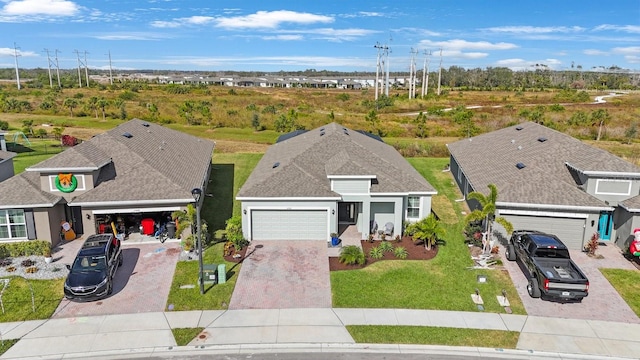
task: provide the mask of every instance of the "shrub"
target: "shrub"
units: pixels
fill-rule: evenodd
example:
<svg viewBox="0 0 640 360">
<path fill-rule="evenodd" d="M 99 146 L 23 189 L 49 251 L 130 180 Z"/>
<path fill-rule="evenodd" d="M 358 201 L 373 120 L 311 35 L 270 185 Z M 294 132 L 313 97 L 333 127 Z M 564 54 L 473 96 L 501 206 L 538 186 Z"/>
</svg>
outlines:
<svg viewBox="0 0 640 360">
<path fill-rule="evenodd" d="M 33 266 L 26 268 L 25 271 L 27 273 L 31 273 L 29 274 L 36 273 L 39 269 L 37 267 Z"/>
<path fill-rule="evenodd" d="M 392 244 L 388 242 L 382 241 L 378 247 L 384 252 L 389 252 L 393 251 L 394 248 Z"/>
<path fill-rule="evenodd" d="M 363 250 L 359 247 L 354 245 L 350 245 L 342 248 L 339 259 L 340 262 L 349 265 L 355 265 L 353 264 L 363 265 L 366 260 Z"/>
<path fill-rule="evenodd" d="M 226 235 L 226 239 L 233 244 L 236 252 L 241 250 L 249 243 L 244 237 L 242 231 L 242 220 L 241 216 L 233 216 L 226 221 L 226 225 L 225 229 Z"/>
<path fill-rule="evenodd" d="M 0 244 L 0 258 L 15 257 L 36 255 L 40 256 L 44 255 L 47 250 L 50 249 L 51 244 L 47 241 L 37 240 L 32 240 L 26 241 Z"/>
<path fill-rule="evenodd" d="M 369 256 L 373 259 L 377 259 L 375 260 L 381 259 L 384 255 L 384 253 L 382 249 L 378 246 L 379 247 L 374 247 L 370 249 Z"/>
<path fill-rule="evenodd" d="M 590 256 L 594 256 L 597 249 L 599 245 L 599 233 L 595 232 L 585 246 L 586 253 Z"/>
<path fill-rule="evenodd" d="M 68 135 L 62 135 L 61 139 L 63 147 L 64 146 L 70 146 L 68 147 L 74 146 L 78 144 L 78 140 L 74 136 Z"/>
<path fill-rule="evenodd" d="M 406 259 L 408 255 L 406 248 L 399 246 L 400 247 L 396 247 L 393 251 L 395 257 L 401 259 Z"/>
</svg>

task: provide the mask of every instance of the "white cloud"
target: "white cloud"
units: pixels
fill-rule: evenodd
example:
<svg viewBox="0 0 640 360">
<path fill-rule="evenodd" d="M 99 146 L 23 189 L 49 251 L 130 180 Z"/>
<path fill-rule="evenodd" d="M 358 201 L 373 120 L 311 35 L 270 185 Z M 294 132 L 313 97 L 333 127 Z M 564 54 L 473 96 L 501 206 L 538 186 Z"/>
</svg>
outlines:
<svg viewBox="0 0 640 360">
<path fill-rule="evenodd" d="M 185 21 L 190 24 L 197 25 L 204 25 L 212 22 L 216 19 L 215 18 L 206 16 L 191 16 L 193 17 L 184 18 Z"/>
<path fill-rule="evenodd" d="M 586 49 L 582 52 L 586 55 L 592 55 L 597 56 L 608 55 L 608 52 L 596 49 Z"/>
<path fill-rule="evenodd" d="M 275 36 L 265 36 L 261 37 L 261 39 L 266 40 L 272 40 L 291 41 L 295 41 L 302 40 L 304 39 L 302 35 L 277 35 Z"/>
<path fill-rule="evenodd" d="M 15 54 L 16 50 L 13 48 L 0 48 L 0 57 L 5 57 L 9 56 L 13 57 Z M 35 57 L 39 55 L 36 52 L 28 51 L 17 50 L 17 54 L 20 56 L 27 57 Z"/>
<path fill-rule="evenodd" d="M 63 0 L 19 0 L 15 1 L 8 1 L 0 12 L 1 14 L 9 16 L 24 16 L 37 15 L 60 16 L 71 16 L 77 14 L 80 10 L 80 6 L 71 1 Z"/>
<path fill-rule="evenodd" d="M 617 47 L 610 50 L 615 54 L 632 55 L 640 55 L 640 46 L 637 46 L 633 47 Z"/>
<path fill-rule="evenodd" d="M 501 67 L 507 67 L 514 71 L 529 70 L 535 70 L 538 65 L 545 65 L 549 69 L 555 69 L 559 67 L 562 63 L 559 59 L 526 60 L 518 58 L 513 58 L 511 59 L 505 59 L 496 61 L 496 66 Z"/>
<path fill-rule="evenodd" d="M 516 44 L 502 42 L 496 43 L 492 43 L 484 41 L 472 42 L 459 39 L 451 39 L 453 40 L 441 41 L 421 40 L 418 47 L 422 48 L 441 48 L 448 51 L 479 50 L 508 50 L 518 48 Z"/>
<path fill-rule="evenodd" d="M 539 34 L 562 33 L 573 33 L 584 32 L 585 28 L 579 26 L 565 27 L 567 26 L 547 27 L 521 26 L 504 26 L 500 27 L 494 27 L 483 29 L 492 32 L 498 33 L 523 34 Z"/>
<path fill-rule="evenodd" d="M 172 36 L 165 34 L 152 33 L 144 32 L 124 32 L 122 33 L 115 33 L 95 35 L 91 37 L 101 40 L 107 40 L 118 41 L 125 40 L 144 41 L 156 41 L 164 39 L 172 38 Z"/>
<path fill-rule="evenodd" d="M 620 31 L 630 33 L 640 34 L 640 26 L 636 25 L 618 25 L 604 24 L 598 26 L 594 28 L 594 31 L 605 31 L 609 30 L 616 31 Z"/>
<path fill-rule="evenodd" d="M 334 21 L 333 17 L 283 10 L 277 11 L 259 11 L 251 15 L 224 18 L 222 17 L 216 19 L 217 26 L 225 28 L 236 29 L 273 28 L 277 28 L 284 23 L 303 24 L 326 23 L 330 23 Z"/>
<path fill-rule="evenodd" d="M 160 28 L 176 28 L 181 26 L 184 25 L 177 21 L 154 21 L 149 24 L 153 27 Z"/>
</svg>

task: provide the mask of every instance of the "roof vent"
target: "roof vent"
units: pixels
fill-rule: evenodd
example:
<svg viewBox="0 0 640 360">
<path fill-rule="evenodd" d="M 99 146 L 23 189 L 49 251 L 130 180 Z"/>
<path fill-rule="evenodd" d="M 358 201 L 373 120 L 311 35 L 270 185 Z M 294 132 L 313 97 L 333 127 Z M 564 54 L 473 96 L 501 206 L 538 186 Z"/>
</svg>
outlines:
<svg viewBox="0 0 640 360">
<path fill-rule="evenodd" d="M 320 127 L 320 132 L 324 132 L 325 130 L 325 129 L 323 126 L 321 129 Z"/>
<path fill-rule="evenodd" d="M 276 168 L 279 167 L 280 163 L 279 162 L 275 162 L 272 167 L 272 168 Z"/>
<path fill-rule="evenodd" d="M 145 127 L 149 127 L 151 125 L 148 123 L 143 123 L 142 125 Z"/>
<path fill-rule="evenodd" d="M 522 150 L 522 146 L 518 146 L 517 148 L 518 150 Z"/>
<path fill-rule="evenodd" d="M 515 140 L 513 139 L 512 138 L 511 143 L 515 143 Z"/>
<path fill-rule="evenodd" d="M 320 133 L 320 137 L 321 136 L 325 135 L 325 133 L 324 129 L 321 129 Z"/>
<path fill-rule="evenodd" d="M 546 139 L 548 138 L 543 137 L 539 137 L 537 140 L 542 143 L 548 140 Z"/>
<path fill-rule="evenodd" d="M 518 169 L 522 169 L 526 167 L 526 165 L 525 164 L 520 162 L 521 163 L 517 163 L 516 166 Z"/>
<path fill-rule="evenodd" d="M 347 129 L 345 128 L 343 128 L 343 130 L 344 134 L 349 135 L 349 133 Z"/>
<path fill-rule="evenodd" d="M 522 126 L 517 126 L 515 129 L 518 131 L 520 131 L 524 129 Z"/>
<path fill-rule="evenodd" d="M 127 138 L 131 138 L 134 136 L 128 132 L 126 132 L 121 135 Z"/>
</svg>

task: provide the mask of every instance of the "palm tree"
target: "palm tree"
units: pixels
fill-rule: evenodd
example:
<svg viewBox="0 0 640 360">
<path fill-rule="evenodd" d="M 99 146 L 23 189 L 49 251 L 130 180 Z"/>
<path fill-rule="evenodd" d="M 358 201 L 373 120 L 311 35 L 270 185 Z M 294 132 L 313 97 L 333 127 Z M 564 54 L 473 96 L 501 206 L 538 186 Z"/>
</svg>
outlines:
<svg viewBox="0 0 640 360">
<path fill-rule="evenodd" d="M 466 222 L 485 220 L 486 228 L 485 230 L 486 238 L 483 249 L 487 253 L 490 249 L 490 242 L 489 240 L 492 236 L 492 223 L 495 221 L 502 225 L 509 234 L 513 231 L 513 226 L 505 217 L 497 217 L 495 216 L 498 193 L 497 187 L 493 184 L 489 184 L 488 187 L 491 191 L 486 195 L 479 192 L 472 192 L 467 195 L 467 199 L 472 200 L 476 200 L 479 204 L 480 208 L 472 211 L 466 218 Z"/>
<path fill-rule="evenodd" d="M 601 137 L 603 126 L 604 128 L 610 119 L 610 115 L 606 109 L 599 109 L 591 113 L 591 119 L 593 120 L 594 124 L 597 123 L 599 127 L 597 136 L 596 141 L 599 141 Z"/>
<path fill-rule="evenodd" d="M 90 97 L 87 104 L 90 109 L 95 112 L 95 118 L 98 118 L 98 97 L 94 96 L 93 96 L 91 97 Z"/>
<path fill-rule="evenodd" d="M 413 233 L 414 241 L 418 240 L 423 242 L 426 250 L 431 250 L 431 247 L 436 244 L 437 240 L 443 238 L 446 233 L 445 229 L 441 225 L 432 212 L 429 216 L 409 226 L 413 228 L 409 231 Z"/>
<path fill-rule="evenodd" d="M 101 97 L 102 98 L 98 99 L 96 105 L 101 109 L 102 113 L 103 120 L 105 120 L 105 108 L 109 105 L 109 101 Z"/>
<path fill-rule="evenodd" d="M 70 116 L 73 117 L 73 108 L 74 108 L 78 105 L 78 101 L 76 99 L 72 98 L 66 98 L 63 103 L 64 106 L 69 108 L 70 112 Z"/>
</svg>

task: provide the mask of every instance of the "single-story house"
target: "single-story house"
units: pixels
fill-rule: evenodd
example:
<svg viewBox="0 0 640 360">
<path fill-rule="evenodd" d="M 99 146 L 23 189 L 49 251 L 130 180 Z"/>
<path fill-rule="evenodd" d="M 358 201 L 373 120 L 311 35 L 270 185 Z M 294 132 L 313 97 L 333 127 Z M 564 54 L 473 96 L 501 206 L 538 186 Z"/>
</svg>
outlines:
<svg viewBox="0 0 640 360">
<path fill-rule="evenodd" d="M 377 224 L 380 231 L 388 223 L 393 225 L 394 234 L 402 234 L 404 221 L 416 221 L 431 214 L 431 197 L 437 192 L 393 147 L 383 142 L 380 138 L 369 133 L 351 130 L 336 123 L 331 123 L 309 131 L 298 131 L 283 135 L 266 152 L 238 193 L 236 199 L 242 202 L 242 224 L 244 236 L 249 240 L 330 240 L 330 233 L 339 233 L 339 226 L 355 226 L 364 240 Z"/>
<path fill-rule="evenodd" d="M 111 222 L 126 232 L 137 232 L 142 218 L 149 218 L 161 222 L 175 210 L 184 210 L 189 203 L 195 203 L 191 191 L 195 188 L 206 189 L 211 166 L 214 143 L 152 123 L 134 119 L 81 143 L 29 168 L 24 172 L 6 180 L 0 184 L 0 241 L 19 241 L 35 239 L 51 241 L 55 245 L 61 238 L 62 223 L 69 223 L 77 236 L 110 231 Z"/>
<path fill-rule="evenodd" d="M 631 229 L 640 226 L 640 168 L 606 151 L 596 148 L 563 133 L 532 122 L 527 122 L 458 141 L 447 146 L 450 152 L 450 171 L 465 198 L 472 191 L 488 193 L 488 184 L 495 184 L 498 190 L 497 215 L 504 217 L 512 223 L 515 229 L 539 230 L 555 234 L 572 249 L 582 250 L 594 233 L 598 233 L 601 242 L 614 242 L 624 250 L 632 238 Z M 478 205 L 472 201 L 468 205 L 473 209 Z"/>
</svg>

